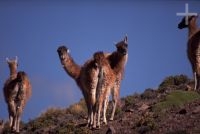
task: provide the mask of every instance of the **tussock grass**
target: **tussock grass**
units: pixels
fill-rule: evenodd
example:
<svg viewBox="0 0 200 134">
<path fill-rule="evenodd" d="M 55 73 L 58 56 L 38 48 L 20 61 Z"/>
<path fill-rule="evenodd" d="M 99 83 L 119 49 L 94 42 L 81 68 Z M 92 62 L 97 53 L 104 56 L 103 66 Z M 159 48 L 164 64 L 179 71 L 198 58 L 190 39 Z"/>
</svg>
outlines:
<svg viewBox="0 0 200 134">
<path fill-rule="evenodd" d="M 86 103 L 85 103 L 84 99 L 81 99 L 80 102 L 72 105 L 68 108 L 68 112 L 71 114 L 76 115 L 82 115 L 80 114 L 85 115 L 86 115 L 87 111 Z"/>
</svg>

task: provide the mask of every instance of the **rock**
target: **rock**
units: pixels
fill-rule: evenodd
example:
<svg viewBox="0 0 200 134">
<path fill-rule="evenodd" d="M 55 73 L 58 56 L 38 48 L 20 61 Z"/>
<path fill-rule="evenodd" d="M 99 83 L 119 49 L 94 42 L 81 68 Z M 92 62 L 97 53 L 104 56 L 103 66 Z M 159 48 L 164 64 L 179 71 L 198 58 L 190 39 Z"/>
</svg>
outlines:
<svg viewBox="0 0 200 134">
<path fill-rule="evenodd" d="M 150 109 L 150 106 L 146 104 L 142 104 L 142 106 L 137 109 L 140 111 L 144 111 L 148 109 L 149 107 Z"/>
<path fill-rule="evenodd" d="M 128 109 L 126 110 L 125 111 L 125 112 L 129 112 L 133 113 L 134 111 L 134 109 Z"/>
<path fill-rule="evenodd" d="M 106 134 L 115 134 L 116 132 L 113 126 L 109 126 L 108 130 L 107 130 Z"/>
<path fill-rule="evenodd" d="M 148 132 L 149 130 L 150 132 L 150 127 L 148 126 L 141 126 L 138 131 L 139 134 L 144 134 Z"/>
<path fill-rule="evenodd" d="M 195 86 L 187 85 L 186 84 L 187 90 L 185 91 L 191 91 L 195 88 L 192 88 Z"/>
<path fill-rule="evenodd" d="M 192 112 L 194 114 L 200 113 L 200 106 L 199 106 L 195 108 Z"/>
<path fill-rule="evenodd" d="M 182 109 L 177 113 L 182 114 L 186 114 L 187 113 L 186 109 Z"/>
</svg>

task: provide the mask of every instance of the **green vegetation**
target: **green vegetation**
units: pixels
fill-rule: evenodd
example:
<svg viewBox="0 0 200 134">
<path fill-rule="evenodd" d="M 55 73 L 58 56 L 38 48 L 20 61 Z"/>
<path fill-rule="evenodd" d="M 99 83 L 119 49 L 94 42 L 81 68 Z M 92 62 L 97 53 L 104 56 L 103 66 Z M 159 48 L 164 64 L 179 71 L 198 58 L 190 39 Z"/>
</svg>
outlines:
<svg viewBox="0 0 200 134">
<path fill-rule="evenodd" d="M 133 104 L 134 102 L 134 97 L 132 96 L 127 96 L 125 99 L 125 105 L 128 106 Z"/>
<path fill-rule="evenodd" d="M 165 101 L 162 101 L 156 104 L 153 108 L 154 111 L 161 111 L 174 107 L 180 107 L 187 103 L 188 103 L 195 100 L 196 99 L 200 99 L 200 95 L 198 93 L 191 91 L 185 91 L 177 90 L 172 92 L 168 95 L 167 95 L 165 99 L 163 100 Z"/>
<path fill-rule="evenodd" d="M 118 106 L 117 105 L 115 112 L 115 116 L 122 114 L 122 108 Z"/>
<path fill-rule="evenodd" d="M 125 96 L 127 97 L 120 99 L 123 101 L 125 101 L 125 106 L 127 107 L 135 104 L 135 100 L 140 98 L 140 94 L 136 93 L 132 94 L 134 95 Z"/>
</svg>

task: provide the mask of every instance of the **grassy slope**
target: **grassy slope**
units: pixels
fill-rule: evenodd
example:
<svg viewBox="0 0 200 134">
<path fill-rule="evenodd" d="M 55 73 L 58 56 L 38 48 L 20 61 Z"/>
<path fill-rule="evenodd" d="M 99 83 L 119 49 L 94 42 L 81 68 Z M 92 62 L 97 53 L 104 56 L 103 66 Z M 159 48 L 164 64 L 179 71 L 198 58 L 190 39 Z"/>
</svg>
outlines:
<svg viewBox="0 0 200 134">
<path fill-rule="evenodd" d="M 163 101 L 159 102 L 154 106 L 154 110 L 157 111 L 162 111 L 166 109 L 168 109 L 174 107 L 180 107 L 187 103 L 191 102 L 197 99 L 200 99 L 200 95 L 198 93 L 191 91 L 186 91 L 176 90 L 178 91 L 174 91 L 167 95 L 166 97 Z"/>
<path fill-rule="evenodd" d="M 200 100 L 200 95 L 196 92 L 180 90 L 184 89 L 190 80 L 184 75 L 178 76 L 172 76 L 168 77 L 162 82 L 157 90 L 145 90 L 145 93 L 139 94 L 131 95 L 121 99 L 122 106 L 117 108 L 115 120 L 109 123 L 109 125 L 113 126 L 118 133 L 151 133 L 159 133 L 165 129 L 168 131 L 166 127 L 162 127 L 166 120 L 167 124 L 167 119 L 157 116 L 160 113 L 164 113 L 168 119 L 172 113 L 165 112 L 168 110 L 175 108 L 180 108 L 185 106 L 186 104 L 191 103 L 196 100 Z M 107 125 L 103 125 L 101 129 L 93 131 L 84 126 L 86 123 L 87 110 L 83 98 L 80 102 L 70 106 L 70 107 L 65 109 L 51 108 L 45 112 L 41 114 L 38 118 L 31 120 L 26 124 L 22 123 L 21 128 L 21 133 L 29 134 L 36 133 L 75 133 L 79 134 L 97 133 L 105 133 L 109 127 Z M 146 104 L 150 106 L 150 109 L 143 111 L 139 110 L 142 104 Z M 9 133 L 8 124 L 5 125 L 4 133 Z M 110 117 L 110 111 L 111 107 L 109 107 L 108 113 Z M 163 122 L 162 126 L 159 126 L 160 122 Z M 186 116 L 184 117 L 187 120 Z M 177 115 L 173 115 L 174 117 Z M 170 125 L 166 125 L 167 127 Z"/>
</svg>

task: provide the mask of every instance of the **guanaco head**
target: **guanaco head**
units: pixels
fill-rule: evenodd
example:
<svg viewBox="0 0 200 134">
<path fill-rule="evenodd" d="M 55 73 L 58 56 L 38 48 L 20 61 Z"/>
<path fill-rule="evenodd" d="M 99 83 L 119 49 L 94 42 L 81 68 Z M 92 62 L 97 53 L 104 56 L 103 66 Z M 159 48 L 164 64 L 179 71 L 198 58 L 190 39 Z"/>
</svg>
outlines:
<svg viewBox="0 0 200 134">
<path fill-rule="evenodd" d="M 189 24 L 191 24 L 195 25 L 196 24 L 196 20 L 198 16 L 193 16 L 195 15 L 191 16 L 188 16 L 188 24 L 187 24 L 186 23 L 187 19 L 186 21 L 187 18 L 185 16 L 178 25 L 179 30 L 180 29 L 186 28 L 190 25 Z"/>
<path fill-rule="evenodd" d="M 117 52 L 121 53 L 122 55 L 126 55 L 128 52 L 128 39 L 126 35 L 124 39 L 124 40 L 121 41 L 116 44 Z"/>
<path fill-rule="evenodd" d="M 18 57 L 16 55 L 15 59 L 12 59 L 6 58 L 6 60 L 11 71 L 12 70 L 14 71 L 17 70 L 18 64 Z"/>
<path fill-rule="evenodd" d="M 59 56 L 62 61 L 64 61 L 68 59 L 69 57 L 69 49 L 68 48 L 64 46 L 60 46 L 57 50 Z"/>
</svg>

